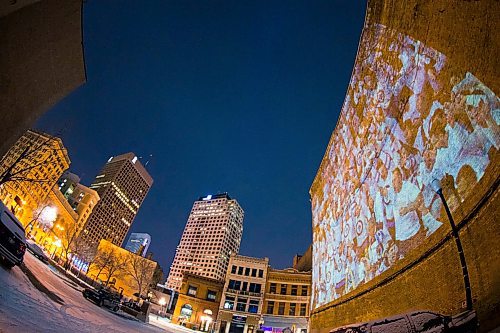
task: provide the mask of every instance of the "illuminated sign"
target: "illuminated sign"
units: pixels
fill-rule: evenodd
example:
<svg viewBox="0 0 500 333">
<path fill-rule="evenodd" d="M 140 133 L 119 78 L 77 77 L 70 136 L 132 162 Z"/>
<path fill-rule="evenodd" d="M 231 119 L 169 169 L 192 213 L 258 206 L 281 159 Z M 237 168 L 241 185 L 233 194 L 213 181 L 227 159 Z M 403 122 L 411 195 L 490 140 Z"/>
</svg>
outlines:
<svg viewBox="0 0 500 333">
<path fill-rule="evenodd" d="M 473 189 L 493 165 L 489 160 L 500 148 L 500 99 L 472 73 L 452 69 L 445 55 L 412 38 L 377 24 L 365 29 L 350 83 L 340 117 L 311 190 L 313 225 L 313 293 L 312 305 L 313 309 L 337 299 L 378 276 L 420 245 L 446 222 L 441 201 L 430 184 L 436 179 L 449 185 L 453 196 L 449 202 L 452 212 L 469 196 Z"/>
<path fill-rule="evenodd" d="M 233 325 L 237 327 L 244 327 L 246 323 L 247 318 L 246 316 L 238 315 L 233 314 L 232 320 L 231 321 L 231 325 Z"/>
<path fill-rule="evenodd" d="M 212 199 L 212 195 L 208 195 L 204 198 L 202 199 L 204 200 L 211 200 Z"/>
</svg>

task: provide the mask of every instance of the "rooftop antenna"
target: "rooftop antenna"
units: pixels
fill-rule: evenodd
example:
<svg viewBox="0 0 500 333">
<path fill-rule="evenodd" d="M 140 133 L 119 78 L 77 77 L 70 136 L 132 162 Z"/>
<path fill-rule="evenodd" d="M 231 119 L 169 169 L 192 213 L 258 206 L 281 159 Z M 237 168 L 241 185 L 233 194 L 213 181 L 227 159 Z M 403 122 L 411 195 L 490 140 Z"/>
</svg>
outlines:
<svg viewBox="0 0 500 333">
<path fill-rule="evenodd" d="M 145 163 L 144 166 L 147 166 L 149 164 L 150 160 L 153 156 L 151 153 L 148 157 L 148 159 Z M 142 155 L 141 157 L 138 158 L 143 159 Z"/>
</svg>

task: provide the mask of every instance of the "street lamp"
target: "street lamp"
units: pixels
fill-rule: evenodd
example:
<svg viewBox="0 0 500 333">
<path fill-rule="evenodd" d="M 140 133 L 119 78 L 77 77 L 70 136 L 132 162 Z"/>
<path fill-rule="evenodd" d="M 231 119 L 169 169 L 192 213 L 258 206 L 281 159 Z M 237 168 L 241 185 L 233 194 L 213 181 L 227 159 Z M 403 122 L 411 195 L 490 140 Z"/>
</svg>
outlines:
<svg viewBox="0 0 500 333">
<path fill-rule="evenodd" d="M 472 296 L 470 283 L 466 260 L 460 238 L 457 226 L 456 226 L 444 195 L 443 196 L 442 187 L 440 181 L 436 179 L 434 179 L 431 184 L 431 186 L 438 195 L 443 203 L 446 212 L 452 229 L 452 234 L 456 244 L 459 256 L 462 269 L 466 298 L 466 310 L 472 310 Z"/>
<path fill-rule="evenodd" d="M 210 315 L 206 310 L 204 311 L 205 315 L 201 316 L 200 318 L 202 322 L 201 325 L 200 330 L 203 331 L 209 331 L 210 329 L 210 325 L 212 322 L 211 310 L 207 310 L 210 311 Z"/>
<path fill-rule="evenodd" d="M 54 251 L 52 255 L 52 258 L 56 257 L 55 256 L 55 254 L 58 248 L 62 247 L 62 243 L 60 239 L 56 239 L 56 241 L 52 243 L 55 247 Z"/>
<path fill-rule="evenodd" d="M 160 309 L 160 313 L 162 316 L 163 318 L 163 309 L 166 304 L 166 302 L 165 298 L 162 297 L 159 301 Z"/>
</svg>

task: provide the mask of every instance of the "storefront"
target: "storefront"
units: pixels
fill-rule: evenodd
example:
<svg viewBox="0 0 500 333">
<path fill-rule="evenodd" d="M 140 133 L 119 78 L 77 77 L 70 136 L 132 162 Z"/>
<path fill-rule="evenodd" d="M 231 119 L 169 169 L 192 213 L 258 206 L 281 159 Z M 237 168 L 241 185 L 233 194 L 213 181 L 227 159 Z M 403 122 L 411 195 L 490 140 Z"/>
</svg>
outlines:
<svg viewBox="0 0 500 333">
<path fill-rule="evenodd" d="M 308 322 L 307 318 L 287 317 L 272 316 L 268 315 L 263 315 L 264 322 L 261 328 L 264 332 L 269 333 L 307 333 Z"/>
<path fill-rule="evenodd" d="M 255 333 L 259 326 L 259 321 L 260 317 L 255 315 L 226 312 L 221 310 L 219 313 L 218 323 L 219 321 L 218 327 L 215 329 L 220 333 Z"/>
</svg>

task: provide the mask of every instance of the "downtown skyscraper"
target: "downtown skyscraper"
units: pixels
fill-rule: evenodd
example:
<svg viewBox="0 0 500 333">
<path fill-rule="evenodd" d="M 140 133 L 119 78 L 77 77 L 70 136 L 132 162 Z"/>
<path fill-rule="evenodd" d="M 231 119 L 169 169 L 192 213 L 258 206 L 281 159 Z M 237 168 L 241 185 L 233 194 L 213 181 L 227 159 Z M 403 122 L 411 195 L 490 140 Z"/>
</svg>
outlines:
<svg viewBox="0 0 500 333">
<path fill-rule="evenodd" d="M 135 254 L 139 255 L 145 258 L 151 243 L 151 237 L 149 234 L 145 233 L 137 233 L 133 232 L 129 237 L 129 238 L 124 248 L 129 251 Z"/>
<path fill-rule="evenodd" d="M 242 237 L 244 212 L 236 200 L 232 198 L 226 193 L 198 198 L 194 203 L 175 255 L 167 281 L 167 287 L 178 291 L 181 285 L 183 274 L 186 272 L 220 281 L 224 281 L 231 253 L 238 253 Z"/>
<path fill-rule="evenodd" d="M 97 246 L 102 239 L 106 239 L 116 245 L 121 246 L 126 236 L 140 207 L 153 183 L 152 178 L 135 155 L 134 153 L 127 153 L 122 155 L 111 157 L 104 166 L 93 182 L 90 187 L 98 193 L 101 199 L 94 209 L 83 230 L 82 237 L 89 246 Z"/>
</svg>

